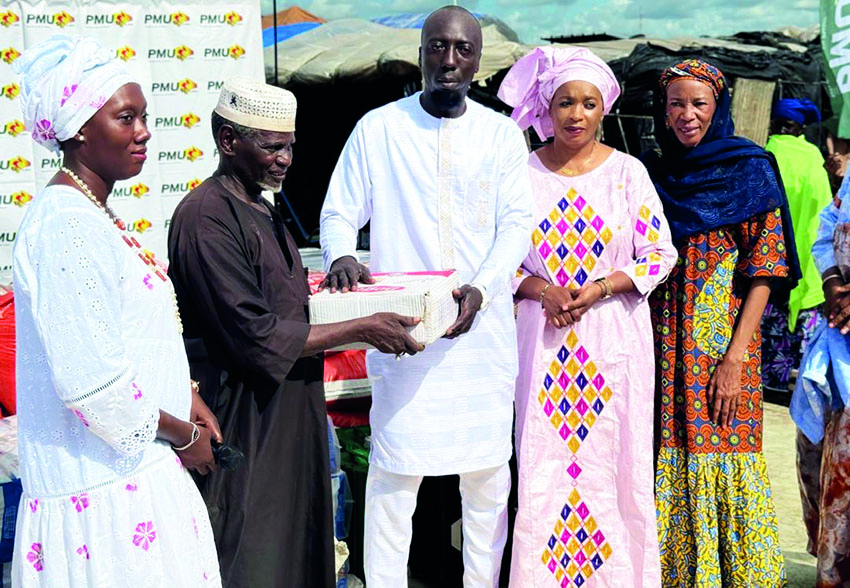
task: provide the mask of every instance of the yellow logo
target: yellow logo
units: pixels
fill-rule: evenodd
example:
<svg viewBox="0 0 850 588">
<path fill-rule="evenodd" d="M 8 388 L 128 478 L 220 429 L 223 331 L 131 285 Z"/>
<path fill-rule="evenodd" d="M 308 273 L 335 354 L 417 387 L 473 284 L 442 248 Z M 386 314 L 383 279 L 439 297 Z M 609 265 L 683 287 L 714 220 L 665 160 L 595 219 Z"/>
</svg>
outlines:
<svg viewBox="0 0 850 588">
<path fill-rule="evenodd" d="M 187 94 L 196 88 L 197 88 L 197 84 L 193 80 L 186 78 L 178 82 L 178 86 L 181 92 Z"/>
<path fill-rule="evenodd" d="M 136 232 L 143 233 L 147 230 L 151 228 L 152 224 L 150 221 L 144 218 L 141 218 L 134 222 L 133 226 Z"/>
<path fill-rule="evenodd" d="M 0 87 L 0 93 L 5 97 L 10 100 L 15 99 L 19 94 L 20 90 L 19 86 L 15 83 L 11 83 Z"/>
<path fill-rule="evenodd" d="M 121 27 L 125 26 L 132 21 L 132 16 L 123 11 L 113 14 L 114 22 L 115 24 Z"/>
<path fill-rule="evenodd" d="M 0 59 L 6 63 L 10 64 L 16 60 L 21 54 L 16 49 L 12 47 L 8 47 L 7 49 L 0 51 Z"/>
<path fill-rule="evenodd" d="M 15 137 L 19 135 L 25 131 L 25 126 L 23 122 L 17 119 L 6 123 L 5 126 L 5 133 L 11 136 Z"/>
<path fill-rule="evenodd" d="M 134 197 L 140 198 L 149 192 L 149 188 L 143 183 L 137 183 L 131 187 L 131 192 Z"/>
<path fill-rule="evenodd" d="M 177 26 L 181 26 L 190 20 L 189 16 L 182 12 L 178 11 L 178 12 L 171 14 L 171 22 Z"/>
<path fill-rule="evenodd" d="M 200 118 L 192 112 L 186 114 L 181 117 L 181 124 L 187 128 L 191 128 L 200 122 Z"/>
<path fill-rule="evenodd" d="M 17 156 L 9 160 L 9 166 L 12 171 L 19 172 L 29 167 L 30 167 L 31 163 L 21 156 Z"/>
<path fill-rule="evenodd" d="M 195 190 L 193 189 L 197 188 L 202 182 L 203 181 L 197 178 L 195 178 L 190 181 L 187 184 L 188 191 Z"/>
<path fill-rule="evenodd" d="M 14 204 L 19 207 L 22 207 L 28 203 L 33 199 L 33 196 L 27 192 L 22 190 L 12 194 L 12 199 Z"/>
<path fill-rule="evenodd" d="M 125 45 L 125 46 L 119 48 L 116 52 L 117 57 L 124 61 L 128 61 L 132 58 L 135 57 L 136 53 L 134 49 L 129 46 Z"/>
<path fill-rule="evenodd" d="M 232 58 L 236 60 L 243 56 L 245 53 L 245 49 L 238 44 L 231 46 L 228 50 L 228 55 Z"/>
<path fill-rule="evenodd" d="M 241 15 L 233 11 L 224 14 L 224 16 L 226 21 L 228 25 L 234 26 L 240 23 L 243 19 Z"/>
<path fill-rule="evenodd" d="M 185 158 L 190 161 L 194 161 L 203 156 L 203 152 L 199 148 L 192 146 L 184 151 Z"/>
<path fill-rule="evenodd" d="M 175 54 L 178 59 L 182 61 L 192 56 L 194 52 L 191 48 L 185 45 L 182 45 L 175 48 Z"/>
<path fill-rule="evenodd" d="M 62 28 L 74 22 L 75 20 L 73 16 L 64 11 L 54 14 L 54 24 L 59 27 Z"/>
<path fill-rule="evenodd" d="M 4 27 L 8 27 L 19 22 L 20 19 L 18 15 L 10 10 L 4 12 L 0 12 L 0 24 Z"/>
</svg>

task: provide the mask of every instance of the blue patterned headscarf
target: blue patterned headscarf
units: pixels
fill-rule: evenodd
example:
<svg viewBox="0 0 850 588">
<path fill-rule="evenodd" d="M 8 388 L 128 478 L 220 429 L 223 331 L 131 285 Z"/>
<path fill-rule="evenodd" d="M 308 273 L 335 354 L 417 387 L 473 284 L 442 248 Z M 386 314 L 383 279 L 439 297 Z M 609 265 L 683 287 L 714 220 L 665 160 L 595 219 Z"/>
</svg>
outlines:
<svg viewBox="0 0 850 588">
<path fill-rule="evenodd" d="M 661 200 L 675 243 L 680 247 L 691 235 L 702 234 L 718 228 L 743 222 L 758 215 L 780 209 L 791 281 L 795 284 L 801 275 L 794 240 L 787 200 L 774 157 L 752 141 L 735 135 L 728 84 L 720 85 L 716 109 L 709 129 L 698 145 L 692 148 L 683 147 L 671 129 L 666 129 L 666 84 L 657 93 L 655 118 L 656 138 L 661 150 L 647 152 L 642 157 Z M 661 76 L 669 85 L 669 73 L 678 67 L 673 65 Z"/>
</svg>

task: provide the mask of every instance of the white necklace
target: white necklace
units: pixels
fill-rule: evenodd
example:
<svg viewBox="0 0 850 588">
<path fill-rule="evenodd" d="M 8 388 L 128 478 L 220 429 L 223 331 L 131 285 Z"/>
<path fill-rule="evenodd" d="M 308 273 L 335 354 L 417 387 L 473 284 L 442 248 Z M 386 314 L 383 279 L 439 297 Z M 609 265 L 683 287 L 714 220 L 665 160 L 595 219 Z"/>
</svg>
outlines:
<svg viewBox="0 0 850 588">
<path fill-rule="evenodd" d="M 63 165 L 59 170 L 69 176 L 86 197 L 112 220 L 117 229 L 121 231 L 124 242 L 133 249 L 139 250 L 139 258 L 166 284 L 170 291 L 172 300 L 174 313 L 179 333 L 182 334 L 183 330 L 182 320 L 179 311 L 175 289 L 152 252 L 143 249 L 135 237 L 126 235 L 126 224 L 116 215 L 112 209 L 97 199 L 88 185 L 72 171 Z"/>
</svg>

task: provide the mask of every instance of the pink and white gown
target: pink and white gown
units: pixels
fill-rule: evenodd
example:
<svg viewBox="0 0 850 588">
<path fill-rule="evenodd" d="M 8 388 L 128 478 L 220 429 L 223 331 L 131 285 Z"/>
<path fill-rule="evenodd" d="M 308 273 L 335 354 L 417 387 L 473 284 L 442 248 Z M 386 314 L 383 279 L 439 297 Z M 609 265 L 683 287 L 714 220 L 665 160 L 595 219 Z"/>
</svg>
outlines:
<svg viewBox="0 0 850 588">
<path fill-rule="evenodd" d="M 538 276 L 557 286 L 574 288 L 621 270 L 633 280 L 637 290 L 597 302 L 577 323 L 561 330 L 548 324 L 538 300 L 519 301 L 517 322 L 520 366 L 516 392 L 519 509 L 514 534 L 510 584 L 513 588 L 600 587 L 656 587 L 661 585 L 654 498 L 653 427 L 655 360 L 647 294 L 665 278 L 677 259 L 658 195 L 643 165 L 634 157 L 615 151 L 598 167 L 580 176 L 566 177 L 549 171 L 535 154 L 530 155 L 529 172 L 533 188 L 535 221 L 530 249 L 514 281 L 514 291 L 527 276 Z"/>
<path fill-rule="evenodd" d="M 175 315 L 170 284 L 139 258 L 139 250 L 128 246 L 111 220 L 79 191 L 65 186 L 48 186 L 29 205 L 18 231 L 13 257 L 17 339 L 16 365 L 18 425 L 23 491 L 17 520 L 12 577 L 14 587 L 70 588 L 161 587 L 221 587 L 221 579 L 207 510 L 190 475 L 168 443 L 155 439 L 161 409 L 183 420 L 189 420 L 192 398 L 188 363 Z"/>
</svg>

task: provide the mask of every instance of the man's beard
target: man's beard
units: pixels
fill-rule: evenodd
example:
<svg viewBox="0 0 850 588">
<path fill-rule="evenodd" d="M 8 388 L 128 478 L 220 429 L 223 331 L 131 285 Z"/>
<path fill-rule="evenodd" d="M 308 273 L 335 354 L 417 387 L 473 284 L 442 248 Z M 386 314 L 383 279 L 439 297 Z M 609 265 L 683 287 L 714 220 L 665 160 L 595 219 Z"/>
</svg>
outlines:
<svg viewBox="0 0 850 588">
<path fill-rule="evenodd" d="M 262 190 L 271 192 L 276 194 L 282 190 L 282 181 L 275 184 L 271 184 L 261 180 L 255 182 Z"/>
<path fill-rule="evenodd" d="M 462 105 L 466 95 L 466 88 L 461 89 L 449 90 L 437 89 L 433 90 L 429 93 L 434 104 L 441 110 L 452 110 Z"/>
</svg>

